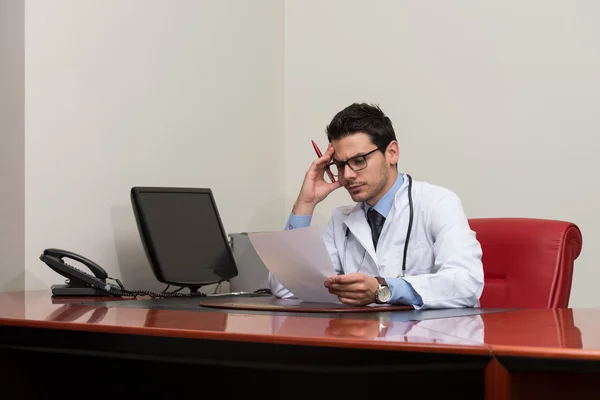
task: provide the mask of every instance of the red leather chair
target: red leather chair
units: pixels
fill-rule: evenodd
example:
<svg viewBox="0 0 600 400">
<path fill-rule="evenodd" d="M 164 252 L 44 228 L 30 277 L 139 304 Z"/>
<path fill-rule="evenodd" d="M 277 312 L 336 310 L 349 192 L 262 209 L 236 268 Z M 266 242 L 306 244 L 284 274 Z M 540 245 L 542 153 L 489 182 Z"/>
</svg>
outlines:
<svg viewBox="0 0 600 400">
<path fill-rule="evenodd" d="M 582 236 L 578 227 L 573 223 L 562 221 L 527 218 L 477 218 L 468 220 L 471 228 L 475 232 L 483 250 L 483 261 L 485 285 L 480 301 L 481 307 L 494 308 L 567 308 L 570 296 L 574 261 L 582 251 Z"/>
</svg>

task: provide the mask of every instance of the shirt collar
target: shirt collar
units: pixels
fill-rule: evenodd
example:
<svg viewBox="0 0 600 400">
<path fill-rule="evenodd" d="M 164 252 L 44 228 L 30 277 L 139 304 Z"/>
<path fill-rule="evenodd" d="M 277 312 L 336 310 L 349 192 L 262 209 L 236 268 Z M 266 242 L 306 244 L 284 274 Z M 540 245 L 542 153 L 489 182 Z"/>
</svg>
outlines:
<svg viewBox="0 0 600 400">
<path fill-rule="evenodd" d="M 378 202 L 372 207 L 380 214 L 386 219 L 392 207 L 396 194 L 401 187 L 404 181 L 403 174 L 399 173 L 398 172 L 398 176 L 394 184 Z M 371 207 L 367 202 L 363 202 L 363 209 L 365 214 Z"/>
</svg>

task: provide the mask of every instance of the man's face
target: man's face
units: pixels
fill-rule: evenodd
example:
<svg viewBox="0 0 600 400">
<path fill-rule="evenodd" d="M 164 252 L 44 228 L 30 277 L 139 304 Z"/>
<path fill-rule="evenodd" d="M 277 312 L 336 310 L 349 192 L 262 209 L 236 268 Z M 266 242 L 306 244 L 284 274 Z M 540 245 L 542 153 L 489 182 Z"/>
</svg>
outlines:
<svg viewBox="0 0 600 400">
<path fill-rule="evenodd" d="M 340 174 L 338 178 L 341 184 L 346 188 L 352 199 L 356 202 L 366 201 L 372 205 L 382 197 L 387 189 L 393 164 L 397 163 L 397 144 L 393 141 L 385 151 L 385 154 L 378 150 L 376 145 L 372 143 L 368 135 L 364 133 L 356 133 L 331 142 L 334 149 L 333 162 L 338 164 Z M 348 161 L 358 171 L 354 171 L 348 165 L 342 166 L 343 161 Z M 366 154 L 366 158 L 359 157 Z"/>
</svg>

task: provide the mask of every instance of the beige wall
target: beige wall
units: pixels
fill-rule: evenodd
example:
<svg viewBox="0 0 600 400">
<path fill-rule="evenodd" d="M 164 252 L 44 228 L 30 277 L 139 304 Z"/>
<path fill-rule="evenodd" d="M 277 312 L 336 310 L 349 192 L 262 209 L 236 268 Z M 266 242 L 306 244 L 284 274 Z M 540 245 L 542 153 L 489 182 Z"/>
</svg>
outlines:
<svg viewBox="0 0 600 400">
<path fill-rule="evenodd" d="M 479 2 L 473 1 L 431 2 L 309 0 L 286 2 L 286 174 L 285 201 L 287 210 L 291 209 L 305 172 L 314 156 L 309 140 L 314 139 L 323 147 L 327 141 L 323 130 L 336 112 L 355 101 L 376 102 L 392 118 L 400 143 L 400 168 L 416 178 L 449 187 L 459 194 L 470 217 L 491 216 L 541 217 L 574 221 L 583 230 L 584 248 L 575 268 L 571 307 L 600 307 L 600 297 L 596 295 L 600 272 L 596 262 L 600 257 L 600 224 L 598 172 L 600 168 L 599 150 L 600 58 L 600 3 L 589 1 L 509 1 Z M 334 206 L 352 202 L 344 190 L 339 190 L 318 209 L 315 221 L 323 224 Z"/>
<path fill-rule="evenodd" d="M 25 286 L 24 269 L 24 142 L 24 16 L 24 5 L 22 1 L 0 0 L 0 164 L 0 253 L 2 257 L 0 264 L 0 291 L 23 290 Z"/>
<path fill-rule="evenodd" d="M 46 288 L 50 283 L 62 283 L 63 279 L 38 260 L 39 254 L 47 247 L 66 248 L 90 257 L 130 288 L 163 289 L 164 285 L 157 283 L 145 258 L 131 209 L 129 193 L 131 187 L 139 185 L 208 187 L 213 190 L 227 232 L 275 229 L 280 227 L 283 207 L 283 167 L 281 153 L 284 145 L 283 74 L 283 3 L 279 1 L 220 1 L 105 0 L 61 2 L 28 1 L 26 9 L 26 201 L 26 289 Z"/>
</svg>

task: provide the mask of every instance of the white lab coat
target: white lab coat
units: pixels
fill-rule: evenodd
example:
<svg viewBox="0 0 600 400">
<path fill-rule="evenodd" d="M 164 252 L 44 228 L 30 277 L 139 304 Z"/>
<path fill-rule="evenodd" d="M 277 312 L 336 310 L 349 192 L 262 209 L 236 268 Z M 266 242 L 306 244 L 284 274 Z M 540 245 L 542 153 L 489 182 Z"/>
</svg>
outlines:
<svg viewBox="0 0 600 400">
<path fill-rule="evenodd" d="M 404 277 L 422 298 L 423 305 L 415 309 L 468 307 L 477 306 L 484 286 L 484 274 L 481 260 L 482 250 L 474 232 L 470 228 L 459 197 L 450 190 L 424 182 L 413 180 L 412 189 L 414 212 L 412 228 L 407 254 L 406 273 Z M 404 182 L 396 194 L 393 205 L 382 229 L 376 251 L 372 241 L 371 232 L 361 203 L 351 206 L 346 206 L 335 208 L 324 232 L 324 241 L 337 274 L 359 272 L 374 276 L 394 278 L 402 276 L 403 253 L 409 218 L 408 179 L 404 175 Z M 270 274 L 270 286 L 274 296 L 282 298 L 295 297 Z M 346 241 L 347 228 L 350 232 Z"/>
</svg>

